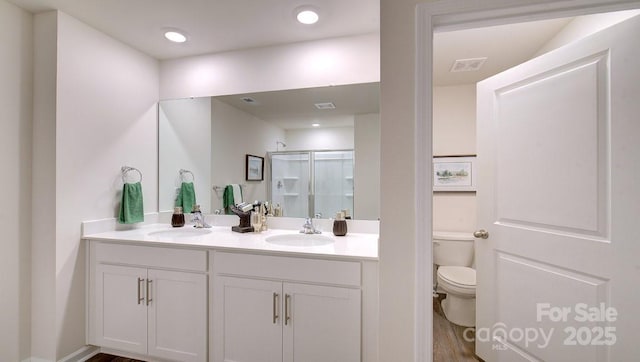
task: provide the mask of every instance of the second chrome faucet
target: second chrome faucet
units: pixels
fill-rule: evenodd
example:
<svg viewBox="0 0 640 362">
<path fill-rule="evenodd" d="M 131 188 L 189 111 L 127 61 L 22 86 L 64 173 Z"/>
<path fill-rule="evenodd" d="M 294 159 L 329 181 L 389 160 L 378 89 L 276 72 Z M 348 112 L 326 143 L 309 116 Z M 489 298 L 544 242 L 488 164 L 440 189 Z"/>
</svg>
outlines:
<svg viewBox="0 0 640 362">
<path fill-rule="evenodd" d="M 316 228 L 313 224 L 313 219 L 311 218 L 306 218 L 304 223 L 302 227 L 304 229 L 300 230 L 300 233 L 307 234 L 320 234 L 321 232 L 320 230 L 316 229 Z"/>
</svg>

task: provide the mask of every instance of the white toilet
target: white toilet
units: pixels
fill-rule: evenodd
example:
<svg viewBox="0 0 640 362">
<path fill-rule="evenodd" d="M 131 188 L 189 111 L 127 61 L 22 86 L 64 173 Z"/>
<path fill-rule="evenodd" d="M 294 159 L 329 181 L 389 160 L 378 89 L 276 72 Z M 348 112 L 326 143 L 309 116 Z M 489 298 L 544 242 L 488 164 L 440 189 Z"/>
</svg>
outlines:
<svg viewBox="0 0 640 362">
<path fill-rule="evenodd" d="M 442 308 L 447 319 L 454 324 L 467 327 L 475 326 L 476 278 L 476 272 L 471 266 L 473 262 L 474 250 L 474 238 L 471 233 L 449 232 L 443 232 L 433 231 L 433 260 L 437 267 L 437 286 L 436 291 L 447 294 L 446 298 L 442 302 Z"/>
</svg>

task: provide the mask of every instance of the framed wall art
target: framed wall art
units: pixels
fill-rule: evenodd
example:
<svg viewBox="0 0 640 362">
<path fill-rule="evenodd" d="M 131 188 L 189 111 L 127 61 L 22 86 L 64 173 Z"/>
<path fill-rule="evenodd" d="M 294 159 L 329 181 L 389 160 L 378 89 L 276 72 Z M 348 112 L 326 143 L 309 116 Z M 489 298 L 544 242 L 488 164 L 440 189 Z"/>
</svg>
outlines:
<svg viewBox="0 0 640 362">
<path fill-rule="evenodd" d="M 264 178 L 264 158 L 262 157 L 246 154 L 246 181 L 262 181 Z"/>
<path fill-rule="evenodd" d="M 476 164 L 476 155 L 468 156 L 435 156 L 433 159 L 433 191 L 440 192 L 460 191 L 467 192 L 475 192 L 477 175 Z"/>
</svg>

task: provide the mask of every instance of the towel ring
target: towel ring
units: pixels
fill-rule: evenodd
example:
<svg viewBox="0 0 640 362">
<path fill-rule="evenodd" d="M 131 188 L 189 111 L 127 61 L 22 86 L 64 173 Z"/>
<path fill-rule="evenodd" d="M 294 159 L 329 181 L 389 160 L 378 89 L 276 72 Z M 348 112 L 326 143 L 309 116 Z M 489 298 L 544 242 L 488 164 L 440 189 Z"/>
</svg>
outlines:
<svg viewBox="0 0 640 362">
<path fill-rule="evenodd" d="M 179 172 L 181 179 L 184 183 L 185 179 L 185 174 L 191 174 L 192 180 L 193 181 L 195 181 L 195 177 L 193 173 L 193 172 L 190 171 L 185 169 L 180 169 Z"/>
<path fill-rule="evenodd" d="M 140 170 L 136 168 L 128 166 L 122 166 L 121 170 L 122 174 L 122 179 L 123 183 L 126 183 L 126 174 L 131 171 L 135 171 L 139 174 L 139 178 L 140 178 L 138 182 L 141 182 L 142 180 L 142 174 Z"/>
</svg>

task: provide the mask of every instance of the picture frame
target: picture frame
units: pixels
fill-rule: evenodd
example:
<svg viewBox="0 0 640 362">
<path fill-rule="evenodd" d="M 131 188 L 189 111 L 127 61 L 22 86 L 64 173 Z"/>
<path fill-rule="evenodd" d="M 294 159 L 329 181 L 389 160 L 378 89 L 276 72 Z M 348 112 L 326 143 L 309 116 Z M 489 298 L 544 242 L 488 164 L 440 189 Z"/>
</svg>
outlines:
<svg viewBox="0 0 640 362">
<path fill-rule="evenodd" d="M 434 156 L 433 161 L 433 192 L 475 192 L 477 189 L 476 182 L 477 178 L 476 155 L 465 155 L 463 156 Z"/>
<path fill-rule="evenodd" d="M 246 157 L 246 181 L 264 181 L 264 159 L 263 157 L 247 154 Z"/>
</svg>

